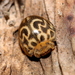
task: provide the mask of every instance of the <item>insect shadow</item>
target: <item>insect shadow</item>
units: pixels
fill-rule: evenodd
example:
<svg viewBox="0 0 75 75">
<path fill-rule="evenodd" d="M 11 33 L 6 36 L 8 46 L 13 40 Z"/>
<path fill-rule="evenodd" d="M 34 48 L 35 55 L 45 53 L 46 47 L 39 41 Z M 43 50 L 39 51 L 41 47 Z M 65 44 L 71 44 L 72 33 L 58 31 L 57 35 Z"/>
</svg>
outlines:
<svg viewBox="0 0 75 75">
<path fill-rule="evenodd" d="M 37 62 L 41 60 L 39 59 L 45 59 L 49 57 L 50 56 L 51 56 L 52 50 L 50 50 L 51 52 L 50 52 L 46 55 L 39 58 L 34 57 L 36 56 L 31 57 L 27 56 L 29 59 L 29 60 Z M 22 49 L 20 45 L 21 50 L 24 55 L 26 55 L 24 51 Z M 55 43 L 54 41 L 55 45 L 57 45 L 56 40 Z"/>
<path fill-rule="evenodd" d="M 31 57 L 27 57 L 32 61 L 36 61 L 37 62 L 41 60 L 39 59 L 44 59 L 48 58 L 51 54 L 51 52 L 46 55 L 39 58 L 33 57 L 35 56 Z"/>
<path fill-rule="evenodd" d="M 41 58 L 44 59 L 48 58 L 50 55 L 51 57 L 52 49 L 51 52 L 50 52 L 46 55 L 39 58 L 37 58 L 33 56 L 34 57 L 30 57 L 26 56 L 32 61 L 37 61 L 35 62 L 40 61 Z M 54 42 L 55 46 L 57 46 L 57 42 L 55 40 Z"/>
<path fill-rule="evenodd" d="M 39 58 L 37 58 L 34 56 L 31 57 L 27 56 L 29 59 L 29 60 L 37 62 L 41 60 L 39 59 L 44 59 L 48 58 L 51 54 L 51 52 L 48 53 L 48 54 Z M 23 53 L 25 55 L 24 51 L 23 51 L 21 47 L 22 54 Z"/>
</svg>

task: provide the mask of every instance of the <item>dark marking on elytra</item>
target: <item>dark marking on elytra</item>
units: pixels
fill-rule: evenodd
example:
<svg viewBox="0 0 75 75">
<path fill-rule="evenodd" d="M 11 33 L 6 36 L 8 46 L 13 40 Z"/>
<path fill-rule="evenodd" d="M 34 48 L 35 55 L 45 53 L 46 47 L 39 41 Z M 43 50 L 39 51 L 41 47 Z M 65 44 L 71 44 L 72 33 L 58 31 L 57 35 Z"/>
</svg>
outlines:
<svg viewBox="0 0 75 75">
<path fill-rule="evenodd" d="M 38 22 L 39 21 L 35 22 L 34 22 L 33 26 L 35 27 L 33 28 L 39 29 Z"/>
<path fill-rule="evenodd" d="M 47 33 L 47 29 L 49 28 L 45 28 L 41 26 L 42 31 L 46 33 Z"/>
<path fill-rule="evenodd" d="M 28 32 L 27 29 L 23 29 L 22 32 L 23 33 L 27 36 L 28 36 Z"/>
<path fill-rule="evenodd" d="M 50 35 L 47 35 L 47 39 L 51 38 L 50 37 Z"/>
<path fill-rule="evenodd" d="M 39 29 L 39 25 L 38 27 L 39 24 L 43 25 L 44 23 L 45 22 L 35 21 L 33 24 L 34 28 Z"/>
<path fill-rule="evenodd" d="M 28 39 L 30 39 L 34 38 L 33 34 L 31 32 Z"/>
<path fill-rule="evenodd" d="M 30 51 L 31 50 L 34 49 L 32 47 L 28 47 Z"/>
<path fill-rule="evenodd" d="M 24 39 L 24 40 L 23 44 L 24 42 L 27 46 L 28 45 L 28 41 L 25 37 Z"/>
<path fill-rule="evenodd" d="M 42 35 L 41 34 L 40 40 L 43 41 L 45 40 L 44 36 Z"/>
<path fill-rule="evenodd" d="M 37 44 L 38 43 L 32 42 L 31 41 L 31 45 L 36 46 Z"/>
<path fill-rule="evenodd" d="M 51 37 L 55 36 L 54 35 L 54 32 L 52 31 L 50 31 Z"/>
</svg>

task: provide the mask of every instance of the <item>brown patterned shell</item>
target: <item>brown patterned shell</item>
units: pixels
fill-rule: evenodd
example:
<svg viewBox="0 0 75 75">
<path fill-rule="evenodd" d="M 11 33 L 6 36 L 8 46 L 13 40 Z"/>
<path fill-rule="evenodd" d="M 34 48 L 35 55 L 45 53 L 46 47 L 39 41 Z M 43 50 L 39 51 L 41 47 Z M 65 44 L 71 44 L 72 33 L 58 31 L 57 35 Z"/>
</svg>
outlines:
<svg viewBox="0 0 75 75">
<path fill-rule="evenodd" d="M 53 50 L 55 46 L 54 44 L 55 38 L 55 29 L 51 22 L 50 22 L 42 17 L 36 16 L 29 16 L 27 17 L 22 21 L 20 26 L 19 29 L 19 42 L 22 49 L 25 53 L 26 55 L 30 57 L 34 56 L 38 58 L 42 57 L 40 56 L 45 56 L 46 55 L 50 52 L 52 51 L 50 50 Z"/>
</svg>

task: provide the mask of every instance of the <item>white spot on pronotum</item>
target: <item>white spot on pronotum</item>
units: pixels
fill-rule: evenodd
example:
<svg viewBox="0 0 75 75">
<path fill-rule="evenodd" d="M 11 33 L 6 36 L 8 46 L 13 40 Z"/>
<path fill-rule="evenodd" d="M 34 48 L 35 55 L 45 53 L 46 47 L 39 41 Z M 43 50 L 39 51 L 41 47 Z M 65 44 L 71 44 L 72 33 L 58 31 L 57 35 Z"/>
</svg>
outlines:
<svg viewBox="0 0 75 75">
<path fill-rule="evenodd" d="M 38 34 L 39 34 L 39 31 L 37 30 L 35 30 L 31 33 Z"/>
</svg>

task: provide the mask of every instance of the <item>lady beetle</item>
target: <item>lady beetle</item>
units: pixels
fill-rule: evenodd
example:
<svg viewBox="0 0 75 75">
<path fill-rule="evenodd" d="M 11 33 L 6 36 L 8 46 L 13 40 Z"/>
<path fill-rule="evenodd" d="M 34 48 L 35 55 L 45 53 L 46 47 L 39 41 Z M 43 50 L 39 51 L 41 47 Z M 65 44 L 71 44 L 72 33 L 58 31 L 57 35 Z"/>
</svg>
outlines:
<svg viewBox="0 0 75 75">
<path fill-rule="evenodd" d="M 24 19 L 23 20 L 21 23 L 20 27 L 19 28 L 19 42 L 22 49 L 26 55 L 30 57 L 34 56 L 38 58 L 39 58 L 46 55 L 52 51 L 55 47 L 55 42 L 54 44 L 55 40 L 55 29 L 52 23 L 42 17 L 33 15 L 34 16 L 29 16 Z"/>
</svg>

